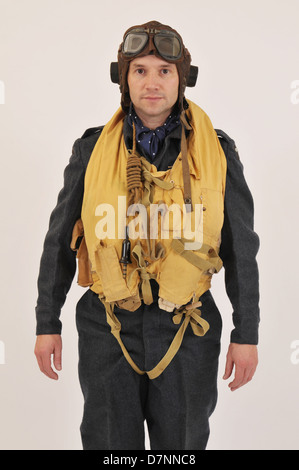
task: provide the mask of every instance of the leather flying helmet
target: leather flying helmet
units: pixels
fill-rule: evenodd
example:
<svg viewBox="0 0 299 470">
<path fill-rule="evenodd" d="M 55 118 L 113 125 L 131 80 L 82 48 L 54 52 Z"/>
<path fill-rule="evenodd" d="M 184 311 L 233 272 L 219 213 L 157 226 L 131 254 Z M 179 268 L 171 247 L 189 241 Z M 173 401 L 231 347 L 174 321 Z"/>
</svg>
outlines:
<svg viewBox="0 0 299 470">
<path fill-rule="evenodd" d="M 198 72 L 198 67 L 191 65 L 191 57 L 189 52 L 183 43 L 181 36 L 173 29 L 169 26 L 160 23 L 156 21 L 150 21 L 150 22 L 137 26 L 130 27 L 125 33 L 123 37 L 123 42 L 120 44 L 118 52 L 118 62 L 111 62 L 110 73 L 112 82 L 120 84 L 121 100 L 121 106 L 125 113 L 128 113 L 130 102 L 129 88 L 127 82 L 127 77 L 130 61 L 136 58 L 152 54 L 167 61 L 167 62 L 176 64 L 179 76 L 178 105 L 180 111 L 183 112 L 186 106 L 186 102 L 184 96 L 186 86 L 193 87 L 196 83 Z"/>
</svg>

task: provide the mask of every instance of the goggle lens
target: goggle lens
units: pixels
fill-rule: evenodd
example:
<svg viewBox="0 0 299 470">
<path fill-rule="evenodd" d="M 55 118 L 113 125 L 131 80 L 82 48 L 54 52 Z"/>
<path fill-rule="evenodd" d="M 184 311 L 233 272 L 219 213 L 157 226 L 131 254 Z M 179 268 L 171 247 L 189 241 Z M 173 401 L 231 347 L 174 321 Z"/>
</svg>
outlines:
<svg viewBox="0 0 299 470">
<path fill-rule="evenodd" d="M 123 53 L 127 55 L 135 55 L 142 51 L 142 50 L 145 46 L 147 43 L 148 39 L 148 35 L 145 33 L 129 33 L 126 37 L 124 41 L 123 48 Z"/>
<path fill-rule="evenodd" d="M 154 42 L 157 49 L 162 57 L 172 59 L 177 59 L 180 57 L 181 53 L 181 44 L 178 38 L 174 35 L 157 34 L 154 38 Z"/>
</svg>

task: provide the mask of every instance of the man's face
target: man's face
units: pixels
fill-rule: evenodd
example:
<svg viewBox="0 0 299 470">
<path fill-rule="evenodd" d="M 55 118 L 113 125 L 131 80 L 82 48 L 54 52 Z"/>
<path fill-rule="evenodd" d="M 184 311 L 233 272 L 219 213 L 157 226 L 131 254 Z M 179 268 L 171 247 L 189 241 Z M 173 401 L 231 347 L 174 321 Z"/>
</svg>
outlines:
<svg viewBox="0 0 299 470">
<path fill-rule="evenodd" d="M 158 127 L 163 124 L 170 113 L 178 98 L 179 76 L 177 70 L 176 65 L 152 55 L 142 57 L 131 60 L 127 79 L 131 98 L 136 112 L 145 126 L 152 128 Z"/>
</svg>

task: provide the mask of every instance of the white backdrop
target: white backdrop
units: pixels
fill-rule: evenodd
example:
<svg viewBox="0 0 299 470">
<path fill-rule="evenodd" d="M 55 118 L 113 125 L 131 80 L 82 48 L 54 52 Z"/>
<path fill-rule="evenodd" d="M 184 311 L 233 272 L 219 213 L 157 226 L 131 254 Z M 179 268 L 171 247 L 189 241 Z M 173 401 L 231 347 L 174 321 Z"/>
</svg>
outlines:
<svg viewBox="0 0 299 470">
<path fill-rule="evenodd" d="M 83 402 L 77 375 L 77 335 L 74 318 L 75 304 L 84 291 L 74 283 L 63 310 L 63 369 L 57 383 L 40 374 L 34 355 L 36 284 L 42 247 L 50 215 L 62 185 L 62 174 L 70 156 L 73 143 L 89 127 L 105 124 L 120 104 L 119 86 L 111 83 L 109 72 L 110 62 L 116 60 L 118 46 L 126 28 L 154 19 L 169 24 L 180 32 L 200 72 L 197 87 L 187 90 L 187 96 L 206 111 L 216 128 L 221 128 L 235 140 L 244 166 L 245 176 L 254 198 L 255 208 L 255 229 L 262 241 L 258 256 L 261 295 L 260 362 L 255 378 L 250 384 L 232 393 L 222 378 L 231 327 L 231 306 L 225 292 L 223 270 L 213 278 L 212 292 L 222 313 L 224 325 L 220 364 L 218 405 L 211 421 L 210 450 L 299 449 L 299 337 L 297 251 L 298 242 L 299 104 L 299 53 L 299 0 L 210 0 L 191 0 L 185 3 L 178 0 L 153 0 L 149 3 L 138 0 L 105 2 L 98 0 L 0 0 L 0 139 L 1 171 L 1 291 L 2 304 L 0 322 L 0 444 L 1 450 L 81 449 L 80 428 Z"/>
</svg>

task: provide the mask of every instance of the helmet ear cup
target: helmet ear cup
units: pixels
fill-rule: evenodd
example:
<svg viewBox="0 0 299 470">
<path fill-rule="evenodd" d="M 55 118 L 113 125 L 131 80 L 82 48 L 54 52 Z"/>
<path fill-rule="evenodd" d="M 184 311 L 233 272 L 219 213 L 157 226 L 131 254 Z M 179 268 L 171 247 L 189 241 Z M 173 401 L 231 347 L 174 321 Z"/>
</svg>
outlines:
<svg viewBox="0 0 299 470">
<path fill-rule="evenodd" d="M 114 83 L 119 84 L 119 75 L 118 66 L 118 62 L 112 62 L 110 65 L 110 73 L 111 81 Z"/>
<path fill-rule="evenodd" d="M 191 65 L 190 68 L 189 75 L 187 81 L 186 86 L 190 87 L 194 87 L 196 84 L 197 79 L 198 75 L 198 70 L 199 70 L 197 66 L 195 66 Z"/>
</svg>

